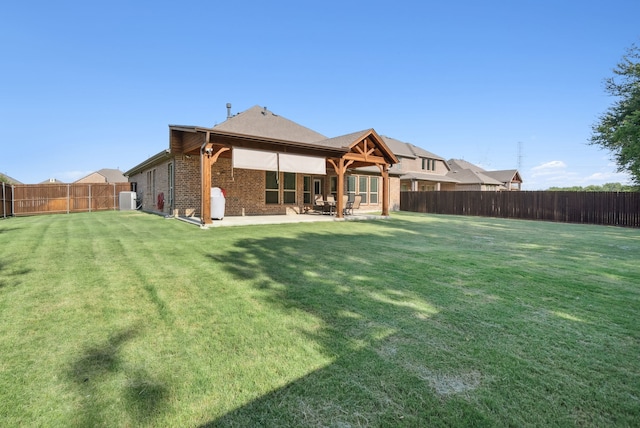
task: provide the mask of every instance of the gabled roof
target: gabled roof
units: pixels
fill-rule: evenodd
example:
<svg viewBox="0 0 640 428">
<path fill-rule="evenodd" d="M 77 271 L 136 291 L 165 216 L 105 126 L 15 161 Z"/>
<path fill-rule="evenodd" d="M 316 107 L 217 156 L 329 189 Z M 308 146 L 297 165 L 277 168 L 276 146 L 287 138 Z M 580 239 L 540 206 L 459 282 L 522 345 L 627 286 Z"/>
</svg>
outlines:
<svg viewBox="0 0 640 428">
<path fill-rule="evenodd" d="M 369 129 L 316 142 L 315 144 L 325 147 L 340 148 L 353 151 L 351 152 L 361 154 L 365 158 L 369 156 L 375 156 L 386 159 L 389 163 L 398 163 L 397 157 L 387 145 L 383 139 L 378 135 L 374 129 Z M 376 145 L 373 149 L 371 146 L 371 141 Z M 367 151 L 371 152 L 365 153 Z"/>
<path fill-rule="evenodd" d="M 105 168 L 91 173 L 75 181 L 80 182 L 93 175 L 96 174 L 104 177 L 106 183 L 119 183 L 128 181 L 124 174 L 118 169 L 111 169 Z"/>
<path fill-rule="evenodd" d="M 445 159 L 435 154 L 413 144 L 407 143 L 411 150 L 412 150 L 416 157 L 427 158 L 435 159 L 437 160 L 441 160 L 446 163 Z"/>
<path fill-rule="evenodd" d="M 4 182 L 8 184 L 24 184 L 19 181 L 5 174 L 0 173 L 0 182 Z"/>
<path fill-rule="evenodd" d="M 452 171 L 469 170 L 476 172 L 485 172 L 484 169 L 476 165 L 461 159 L 448 159 L 447 163 Z"/>
<path fill-rule="evenodd" d="M 417 180 L 438 182 L 459 183 L 459 180 L 449 175 L 433 174 L 418 172 L 409 172 L 400 176 L 400 180 Z"/>
<path fill-rule="evenodd" d="M 501 182 L 502 183 L 519 182 L 523 182 L 518 170 L 513 170 L 506 170 L 490 171 L 484 172 L 484 174 Z"/>
<path fill-rule="evenodd" d="M 160 162 L 167 156 L 179 154 L 199 154 L 206 143 L 224 148 L 239 147 L 262 150 L 299 152 L 338 158 L 343 157 L 350 161 L 352 169 L 365 165 L 374 165 L 393 164 L 398 162 L 394 153 L 374 129 L 369 129 L 331 138 L 325 136 L 258 106 L 253 107 L 229 118 L 224 122 L 211 128 L 181 125 L 169 125 L 170 133 L 169 150 L 160 153 L 130 169 L 125 174 L 130 176 L 153 164 Z M 222 153 L 223 157 L 229 155 Z"/>
<path fill-rule="evenodd" d="M 256 136 L 279 140 L 312 143 L 327 139 L 327 137 L 321 134 L 274 113 L 257 105 L 256 106 L 237 114 L 228 119 L 224 122 L 213 127 L 213 129 L 232 133 Z"/>
<path fill-rule="evenodd" d="M 479 172 L 468 169 L 452 170 L 446 174 L 447 176 L 458 180 L 460 184 L 474 184 L 497 185 L 502 185 L 502 182 L 499 181 L 486 175 L 482 172 Z"/>
<path fill-rule="evenodd" d="M 450 166 L 451 171 L 448 175 L 455 173 L 460 175 L 455 175 L 456 178 L 465 177 L 464 183 L 503 184 L 514 182 L 518 182 L 522 183 L 522 179 L 517 169 L 507 170 L 503 170 L 487 171 L 480 167 L 464 160 L 458 159 L 451 159 L 446 162 Z M 474 173 L 476 176 L 468 174 L 469 171 Z"/>
<path fill-rule="evenodd" d="M 381 137 L 385 143 L 393 153 L 397 156 L 415 159 L 416 155 L 415 153 L 411 148 L 409 144 L 393 138 L 382 135 Z"/>
<path fill-rule="evenodd" d="M 127 182 L 127 179 L 122 172 L 118 169 L 109 169 L 107 168 L 99 170 L 95 172 L 105 177 L 108 183 L 112 183 Z"/>
<path fill-rule="evenodd" d="M 322 140 L 315 143 L 316 144 L 328 147 L 339 148 L 350 148 L 353 143 L 358 140 L 371 130 L 364 130 L 332 138 L 326 138 Z"/>
</svg>

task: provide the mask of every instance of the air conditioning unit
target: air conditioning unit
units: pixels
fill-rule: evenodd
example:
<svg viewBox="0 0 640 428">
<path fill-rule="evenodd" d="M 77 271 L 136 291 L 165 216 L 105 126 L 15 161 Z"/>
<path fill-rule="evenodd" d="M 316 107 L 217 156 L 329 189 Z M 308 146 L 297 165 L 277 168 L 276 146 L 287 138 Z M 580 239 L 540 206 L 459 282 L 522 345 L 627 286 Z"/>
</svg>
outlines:
<svg viewBox="0 0 640 428">
<path fill-rule="evenodd" d="M 119 210 L 136 210 L 136 192 L 128 191 L 124 191 L 119 193 Z"/>
</svg>

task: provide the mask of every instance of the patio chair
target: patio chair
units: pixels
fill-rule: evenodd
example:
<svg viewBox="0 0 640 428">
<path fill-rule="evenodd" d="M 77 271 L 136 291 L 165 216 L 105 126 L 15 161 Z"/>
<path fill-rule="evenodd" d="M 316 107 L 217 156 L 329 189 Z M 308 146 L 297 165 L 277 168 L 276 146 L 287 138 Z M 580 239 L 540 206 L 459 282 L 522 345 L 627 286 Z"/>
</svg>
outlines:
<svg viewBox="0 0 640 428">
<path fill-rule="evenodd" d="M 353 214 L 353 210 L 359 209 L 361 203 L 362 197 L 362 195 L 356 195 L 354 198 L 351 210 L 352 215 Z"/>
<path fill-rule="evenodd" d="M 343 214 L 346 215 L 353 214 L 353 201 L 350 201 L 348 195 L 344 195 L 343 198 Z"/>
<path fill-rule="evenodd" d="M 324 206 L 325 207 L 323 213 L 333 214 L 335 210 L 336 202 L 334 196 L 330 195 L 326 197 L 326 200 Z"/>
<path fill-rule="evenodd" d="M 313 209 L 313 210 L 318 212 L 323 213 L 325 208 L 325 203 L 323 199 L 322 195 L 316 195 L 314 200 Z"/>
</svg>

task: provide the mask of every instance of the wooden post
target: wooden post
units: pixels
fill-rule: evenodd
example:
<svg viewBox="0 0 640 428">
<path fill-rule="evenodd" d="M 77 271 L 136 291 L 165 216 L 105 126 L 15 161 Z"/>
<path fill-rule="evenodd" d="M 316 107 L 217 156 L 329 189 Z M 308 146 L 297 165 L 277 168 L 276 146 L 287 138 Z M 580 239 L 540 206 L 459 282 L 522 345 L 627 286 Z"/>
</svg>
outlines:
<svg viewBox="0 0 640 428">
<path fill-rule="evenodd" d="M 200 154 L 201 162 L 201 201 L 202 199 L 201 208 L 201 220 L 202 224 L 212 224 L 210 200 L 211 201 L 210 195 L 211 179 L 211 158 L 209 153 L 206 151 L 210 149 L 208 143 L 204 151 L 204 152 Z"/>
<path fill-rule="evenodd" d="M 390 187 L 389 170 L 389 165 L 385 164 L 383 165 L 378 165 L 380 169 L 383 180 L 383 186 L 382 191 L 383 189 L 382 202 L 382 216 L 389 216 Z"/>
<path fill-rule="evenodd" d="M 202 151 L 200 155 L 201 159 L 201 198 L 202 202 L 201 211 L 201 224 L 212 224 L 211 211 L 211 173 L 212 165 L 217 162 L 220 155 L 231 149 L 228 147 L 220 147 L 215 153 L 213 147 L 209 140 L 210 136 L 207 133 L 207 143 Z"/>
<path fill-rule="evenodd" d="M 336 218 L 343 218 L 344 204 L 343 200 L 344 192 L 344 176 L 346 172 L 348 166 L 355 162 L 352 160 L 347 160 L 343 158 L 338 159 L 328 159 L 329 163 L 333 166 L 338 178 L 337 186 L 336 205 Z"/>
</svg>

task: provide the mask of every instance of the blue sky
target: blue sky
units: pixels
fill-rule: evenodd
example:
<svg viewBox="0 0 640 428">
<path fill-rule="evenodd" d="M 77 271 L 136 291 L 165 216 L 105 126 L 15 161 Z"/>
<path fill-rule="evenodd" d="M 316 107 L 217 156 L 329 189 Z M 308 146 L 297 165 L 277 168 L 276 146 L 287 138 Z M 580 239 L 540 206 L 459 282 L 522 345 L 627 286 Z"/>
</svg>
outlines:
<svg viewBox="0 0 640 428">
<path fill-rule="evenodd" d="M 490 170 L 519 168 L 527 190 L 628 181 L 626 174 L 617 174 L 609 153 L 587 144 L 594 122 L 614 101 L 605 94 L 603 83 L 631 43 L 640 43 L 640 2 L 634 0 L 440 1 L 194 1 L 72 1 L 46 2 L 24 0 L 3 5 L 0 33 L 0 171 L 24 183 L 37 183 L 53 177 L 68 183 L 104 167 L 125 170 L 168 147 L 168 124 L 212 126 L 226 119 L 226 102 L 232 103 L 234 113 L 259 105 L 330 137 L 374 127 L 377 133 L 413 143 L 446 159 L 461 158 Z"/>
</svg>

